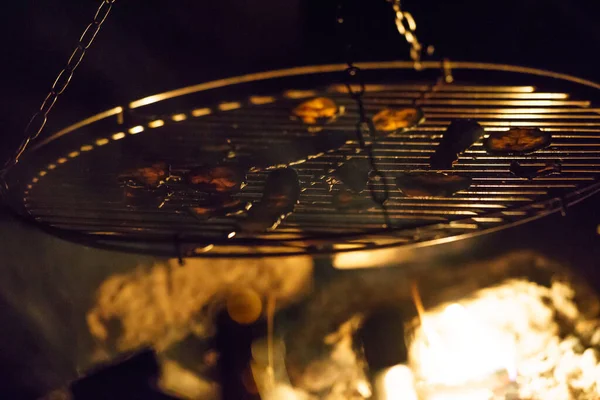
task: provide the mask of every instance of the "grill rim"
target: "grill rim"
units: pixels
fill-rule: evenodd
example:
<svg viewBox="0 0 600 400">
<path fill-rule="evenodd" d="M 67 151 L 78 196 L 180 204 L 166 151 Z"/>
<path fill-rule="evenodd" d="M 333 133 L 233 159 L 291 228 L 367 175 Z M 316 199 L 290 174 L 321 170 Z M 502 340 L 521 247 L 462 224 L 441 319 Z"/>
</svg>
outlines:
<svg viewBox="0 0 600 400">
<path fill-rule="evenodd" d="M 358 250 L 396 247 L 411 248 L 450 242 L 504 229 L 522 224 L 563 210 L 600 191 L 600 183 L 596 183 L 579 190 L 570 192 L 566 197 L 577 197 L 571 202 L 559 197 L 547 198 L 543 202 L 555 205 L 539 211 L 534 215 L 512 221 L 506 220 L 500 225 L 460 234 L 406 244 L 400 242 L 348 249 L 314 248 L 310 245 L 302 251 L 295 252 L 247 254 L 243 253 L 208 253 L 192 256 L 209 257 L 250 257 L 283 256 L 345 252 Z M 128 109 L 140 108 L 162 101 L 203 91 L 244 83 L 301 75 L 340 72 L 347 68 L 343 63 L 317 66 L 299 67 L 282 70 L 264 72 L 223 79 L 182 88 L 147 97 L 131 102 Z M 492 70 L 496 72 L 513 72 L 563 80 L 600 90 L 600 84 L 569 75 L 539 69 L 501 64 L 474 63 L 468 62 L 450 62 L 450 68 L 458 69 Z M 29 221 L 51 234 L 73 241 L 77 241 L 97 247 L 108 247 L 113 250 L 128 250 L 117 241 L 112 246 L 110 242 L 117 236 L 111 235 L 106 237 L 97 233 L 78 232 L 60 228 L 37 220 L 33 217 L 16 212 L 21 218 Z M 123 114 L 126 108 L 120 106 L 95 115 L 68 127 L 35 144 L 26 154 L 30 155 L 66 135 L 98 121 Z M 274 245 L 310 240 L 310 238 L 299 238 L 281 239 L 260 237 L 262 238 L 237 239 L 233 242 L 213 239 L 205 239 L 207 243 L 228 247 Z M 413 68 L 413 63 L 405 61 L 392 61 L 390 62 L 357 63 L 358 67 L 368 70 Z M 390 228 L 369 231 L 365 230 L 357 233 L 326 235 L 322 238 L 312 235 L 317 240 L 348 238 L 353 239 L 368 238 L 390 232 Z M 165 242 L 165 236 L 154 238 L 147 236 L 137 236 L 128 234 L 125 240 L 134 243 L 142 243 Z M 197 244 L 203 242 L 197 239 L 187 239 L 183 236 L 173 239 L 173 243 L 186 244 Z M 423 68 L 433 70 L 442 68 L 442 62 L 423 62 Z M 467 221 L 477 217 L 488 217 L 487 213 L 456 221 Z M 174 255 L 174 251 L 166 251 L 163 255 Z M 158 250 L 148 252 L 157 255 Z M 533 202 L 528 205 L 539 204 L 539 202 Z M 137 249 L 132 252 L 141 253 Z M 581 198 L 581 192 L 586 192 Z"/>
</svg>

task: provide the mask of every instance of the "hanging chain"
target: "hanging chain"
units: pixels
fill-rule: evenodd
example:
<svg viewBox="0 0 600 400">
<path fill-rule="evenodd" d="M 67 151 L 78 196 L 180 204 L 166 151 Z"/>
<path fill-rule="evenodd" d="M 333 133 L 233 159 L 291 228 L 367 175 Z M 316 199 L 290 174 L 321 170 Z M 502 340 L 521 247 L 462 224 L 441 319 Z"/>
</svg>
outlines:
<svg viewBox="0 0 600 400">
<path fill-rule="evenodd" d="M 352 59 L 353 48 L 353 44 L 349 41 L 345 44 L 347 63 L 347 67 L 345 71 L 346 77 L 345 84 L 352 99 L 356 102 L 359 115 L 359 119 L 356 125 L 356 134 L 360 149 L 366 153 L 370 164 L 371 170 L 368 179 L 368 187 L 373 201 L 379 205 L 383 212 L 385 225 L 386 228 L 391 228 L 391 223 L 386 204 L 389 198 L 389 191 L 385 175 L 378 169 L 376 160 L 373 154 L 373 149 L 376 145 L 377 135 L 377 131 L 372 121 L 367 115 L 363 100 L 363 96 L 365 92 L 365 85 L 360 68 L 355 65 Z M 337 21 L 340 25 L 344 23 L 344 17 L 342 14 L 343 7 L 341 2 L 338 7 L 338 16 Z M 376 184 L 383 184 L 383 193 L 378 192 L 375 187 Z M 370 144 L 366 145 L 366 137 L 370 138 Z"/>
<path fill-rule="evenodd" d="M 18 148 L 15 154 L 4 166 L 0 173 L 0 189 L 7 190 L 7 185 L 3 178 L 9 169 L 18 163 L 19 159 L 33 140 L 35 140 L 42 132 L 47 122 L 48 116 L 58 99 L 64 92 L 68 86 L 77 68 L 81 63 L 87 51 L 95 39 L 101 27 L 110 13 L 113 5 L 116 0 L 102 0 L 96 12 L 92 21 L 87 26 L 80 37 L 77 45 L 71 55 L 64 69 L 59 73 L 41 106 L 28 123 L 24 133 L 25 138 Z"/>
<path fill-rule="evenodd" d="M 410 13 L 401 9 L 401 0 L 386 0 L 393 5 L 392 6 L 395 13 L 395 23 L 398 31 L 405 39 L 411 47 L 410 54 L 411 59 L 414 63 L 415 69 L 420 70 L 422 67 L 421 63 L 422 45 L 419 41 L 416 35 L 416 22 Z M 429 46 L 428 49 L 428 53 L 433 53 L 433 47 Z"/>
<path fill-rule="evenodd" d="M 389 198 L 389 191 L 385 175 L 378 169 L 376 160 L 373 154 L 373 149 L 376 145 L 377 136 L 377 132 L 371 118 L 368 117 L 364 106 L 363 97 L 365 91 L 365 87 L 360 68 L 349 63 L 346 70 L 347 78 L 346 85 L 350 95 L 357 104 L 359 115 L 359 119 L 356 125 L 356 133 L 360 148 L 367 154 L 371 169 L 368 179 L 368 187 L 373 201 L 379 205 L 383 211 L 386 228 L 391 227 L 389 215 L 386 204 Z M 376 184 L 383 184 L 383 193 L 378 192 L 375 187 Z M 368 146 L 364 137 L 369 137 L 371 142 Z"/>
</svg>

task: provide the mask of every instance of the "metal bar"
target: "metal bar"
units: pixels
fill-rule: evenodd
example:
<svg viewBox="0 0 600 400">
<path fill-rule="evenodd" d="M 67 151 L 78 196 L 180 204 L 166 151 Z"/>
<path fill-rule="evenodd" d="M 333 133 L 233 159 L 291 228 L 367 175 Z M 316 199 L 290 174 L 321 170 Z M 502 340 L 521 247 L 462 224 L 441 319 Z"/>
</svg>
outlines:
<svg viewBox="0 0 600 400">
<path fill-rule="evenodd" d="M 523 107 L 515 108 L 471 108 L 463 107 L 459 108 L 445 107 L 428 107 L 426 106 L 422 108 L 425 113 L 438 113 L 442 114 L 455 113 L 485 113 L 508 114 L 533 114 L 538 113 L 543 114 L 560 113 L 577 114 L 600 113 L 600 108 L 561 108 L 557 107 L 547 108 L 521 108 Z"/>
<path fill-rule="evenodd" d="M 438 91 L 461 92 L 497 92 L 520 93 L 530 93 L 535 91 L 535 87 L 531 86 L 496 86 L 474 85 L 452 84 L 452 85 L 439 86 Z M 365 84 L 365 90 L 367 93 L 376 92 L 392 91 L 415 90 L 423 92 L 430 90 L 431 85 L 417 85 L 395 84 Z M 326 91 L 347 94 L 347 89 L 346 85 L 336 85 L 338 84 L 327 87 Z"/>
<path fill-rule="evenodd" d="M 446 99 L 450 98 L 455 99 L 506 99 L 551 100 L 561 100 L 568 99 L 569 95 L 565 93 L 545 93 L 541 92 L 523 93 L 512 93 L 484 92 L 468 92 L 464 93 L 456 92 L 430 92 L 424 90 L 417 92 L 409 92 L 405 91 L 399 92 L 389 92 L 377 93 L 376 96 L 365 95 L 366 101 L 373 98 L 398 99 L 408 98 L 415 99 L 422 97 L 422 93 L 426 93 L 426 99 Z"/>
<path fill-rule="evenodd" d="M 513 106 L 536 107 L 570 106 L 577 107 L 589 107 L 592 103 L 589 101 L 571 100 L 480 100 L 452 99 L 448 100 L 444 99 L 423 99 L 420 104 L 429 105 L 478 105 L 501 106 Z M 375 99 L 366 97 L 365 100 L 365 104 L 391 104 L 410 105 L 414 102 L 410 100 L 396 99 Z"/>
<path fill-rule="evenodd" d="M 527 120 L 542 120 L 555 119 L 574 120 L 572 119 L 581 120 L 600 120 L 600 114 L 579 115 L 571 114 L 543 114 L 541 113 L 537 114 L 533 113 L 529 114 L 523 113 L 470 113 L 466 112 L 460 113 L 449 113 L 445 114 L 441 113 L 429 113 L 425 112 L 426 119 L 464 118 L 481 119 L 496 119 Z"/>
</svg>

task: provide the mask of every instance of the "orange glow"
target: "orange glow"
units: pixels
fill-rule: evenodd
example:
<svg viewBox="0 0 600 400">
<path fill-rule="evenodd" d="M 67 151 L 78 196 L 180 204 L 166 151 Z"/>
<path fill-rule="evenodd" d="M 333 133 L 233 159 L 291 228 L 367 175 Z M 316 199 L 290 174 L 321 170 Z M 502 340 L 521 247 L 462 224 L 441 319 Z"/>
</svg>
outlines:
<svg viewBox="0 0 600 400">
<path fill-rule="evenodd" d="M 144 131 L 144 127 L 140 125 L 133 127 L 128 130 L 129 133 L 133 135 L 140 133 Z M 114 135 L 113 138 L 114 140 Z"/>
<path fill-rule="evenodd" d="M 148 125 L 149 128 L 157 128 L 165 125 L 164 121 L 159 119 L 160 120 L 151 121 Z"/>
<path fill-rule="evenodd" d="M 92 150 L 93 148 L 93 146 L 91 145 L 84 145 L 79 149 L 83 152 L 87 152 Z"/>
<path fill-rule="evenodd" d="M 126 137 L 125 133 L 121 132 L 120 132 L 113 135 L 112 134 L 112 139 L 115 140 L 120 140 Z"/>
<path fill-rule="evenodd" d="M 375 377 L 375 388 L 376 398 L 379 400 L 418 400 L 418 396 L 415 390 L 415 386 L 414 377 L 410 368 L 404 365 L 397 365 L 387 369 Z"/>
<path fill-rule="evenodd" d="M 228 111 L 240 108 L 241 106 L 242 105 L 238 102 L 225 102 L 227 103 L 222 103 L 218 106 L 221 111 Z"/>
<path fill-rule="evenodd" d="M 200 109 L 195 109 L 191 112 L 192 116 L 197 117 L 199 117 L 211 114 L 212 110 L 209 108 L 198 108 Z"/>
<path fill-rule="evenodd" d="M 286 97 L 292 99 L 298 99 L 316 96 L 317 93 L 313 90 L 289 90 L 284 93 L 285 98 Z"/>
<path fill-rule="evenodd" d="M 411 296 L 417 312 L 421 324 L 423 324 L 423 317 L 425 313 L 425 312 L 420 294 L 418 289 L 418 285 L 416 281 L 411 282 Z"/>
<path fill-rule="evenodd" d="M 109 143 L 109 139 L 103 138 L 102 139 L 98 139 L 96 142 L 96 145 L 99 146 L 103 146 Z"/>
<path fill-rule="evenodd" d="M 74 151 L 68 154 L 69 159 L 70 158 L 75 158 L 79 156 L 80 154 L 80 152 L 78 151 Z"/>
<path fill-rule="evenodd" d="M 176 122 L 180 122 L 185 120 L 187 119 L 187 115 L 184 113 L 178 113 L 180 114 L 176 114 L 172 115 L 171 119 Z"/>
<path fill-rule="evenodd" d="M 259 105 L 267 104 L 272 103 L 276 101 L 275 97 L 271 96 L 250 96 L 250 101 L 252 104 Z"/>
<path fill-rule="evenodd" d="M 469 389 L 485 389 L 469 383 L 485 381 L 486 377 L 508 368 L 514 369 L 515 360 L 514 338 L 492 329 L 473 317 L 462 304 L 454 303 L 444 307 L 441 311 L 434 313 L 426 313 L 423 317 L 427 324 L 427 329 L 420 333 L 420 339 L 411 346 L 411 357 L 414 361 L 419 375 L 425 379 L 430 385 L 440 385 L 444 387 L 460 387 L 464 385 L 468 386 L 461 393 Z M 490 397 L 474 397 L 473 398 L 487 399 Z"/>
</svg>

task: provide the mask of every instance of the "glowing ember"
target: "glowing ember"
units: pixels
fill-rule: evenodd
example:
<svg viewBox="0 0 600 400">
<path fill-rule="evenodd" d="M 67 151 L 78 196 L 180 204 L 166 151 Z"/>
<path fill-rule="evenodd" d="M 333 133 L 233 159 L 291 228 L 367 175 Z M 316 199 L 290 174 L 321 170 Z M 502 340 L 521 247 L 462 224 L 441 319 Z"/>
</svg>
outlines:
<svg viewBox="0 0 600 400">
<path fill-rule="evenodd" d="M 571 274 L 562 266 L 532 252 L 514 252 L 496 259 L 436 271 L 427 270 L 410 276 L 398 269 L 379 269 L 377 273 L 365 273 L 334 286 L 326 287 L 314 305 L 314 311 L 303 317 L 296 336 L 289 336 L 288 357 L 294 385 L 312 395 L 328 400 L 368 398 L 367 393 L 357 389 L 360 374 L 367 371 L 373 394 L 371 398 L 389 397 L 390 392 L 400 399 L 410 398 L 414 391 L 420 400 L 600 400 L 600 303 L 595 292 L 583 282 L 570 278 Z M 370 370 L 363 351 L 356 350 L 357 334 L 363 327 L 363 319 L 386 304 L 401 308 L 405 317 L 416 314 L 420 317 L 405 322 L 406 341 L 409 357 L 407 365 L 414 375 L 414 390 L 397 380 L 394 386 L 385 385 L 386 372 L 407 371 L 401 364 L 380 372 Z M 315 349 L 308 360 L 294 353 L 295 348 Z M 333 335 L 330 329 L 331 314 L 339 321 L 345 321 Z M 339 386 L 344 386 L 346 397 L 332 395 Z M 318 321 L 324 326 L 316 334 L 312 331 Z M 343 303 L 340 298 L 349 299 L 347 308 L 338 309 Z M 419 281 L 419 288 L 410 284 L 412 278 Z M 326 347 L 321 350 L 319 346 L 324 337 Z M 308 322 L 312 330 L 302 329 Z M 326 309 L 330 314 L 319 319 Z"/>
<path fill-rule="evenodd" d="M 478 291 L 474 296 L 458 303 L 442 305 L 425 313 L 423 317 L 425 330 L 419 329 L 415 334 L 410 347 L 411 365 L 421 384 L 424 399 L 506 399 L 517 386 L 510 381 L 517 379 L 519 399 L 550 399 L 561 400 L 597 398 L 600 394 L 600 367 L 595 349 L 585 347 L 583 335 L 574 336 L 578 330 L 572 327 L 578 326 L 589 333 L 593 332 L 596 321 L 585 320 L 580 314 L 573 300 L 574 291 L 564 283 L 554 282 L 550 288 L 523 280 L 510 280 L 498 286 Z M 566 330 L 573 334 L 563 338 L 559 335 Z"/>
</svg>

